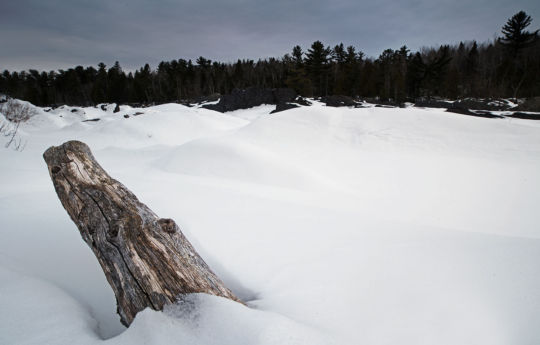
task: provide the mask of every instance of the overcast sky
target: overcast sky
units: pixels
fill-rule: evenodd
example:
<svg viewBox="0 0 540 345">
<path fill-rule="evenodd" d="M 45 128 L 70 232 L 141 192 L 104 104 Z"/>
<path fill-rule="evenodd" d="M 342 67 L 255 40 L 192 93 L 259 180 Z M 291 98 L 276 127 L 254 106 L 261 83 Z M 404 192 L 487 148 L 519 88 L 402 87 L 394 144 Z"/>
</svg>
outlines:
<svg viewBox="0 0 540 345">
<path fill-rule="evenodd" d="M 0 0 L 0 70 L 53 69 L 93 65 L 103 62 L 110 67 L 117 59 L 124 69 L 133 70 L 147 63 L 154 67 L 161 61 L 181 58 L 192 59 L 201 56 L 211 59 L 228 62 L 243 58 L 281 57 L 299 43 L 305 51 L 315 39 L 332 46 L 342 42 L 346 45 L 353 45 L 369 56 L 376 57 L 386 48 L 396 49 L 403 45 L 415 50 L 421 47 L 470 40 L 487 41 L 500 34 L 501 27 L 509 17 L 523 9 L 534 19 L 529 29 L 540 28 L 540 0 L 406 0 L 402 1 L 308 0 L 293 1 L 277 0 L 153 0 Z"/>
</svg>

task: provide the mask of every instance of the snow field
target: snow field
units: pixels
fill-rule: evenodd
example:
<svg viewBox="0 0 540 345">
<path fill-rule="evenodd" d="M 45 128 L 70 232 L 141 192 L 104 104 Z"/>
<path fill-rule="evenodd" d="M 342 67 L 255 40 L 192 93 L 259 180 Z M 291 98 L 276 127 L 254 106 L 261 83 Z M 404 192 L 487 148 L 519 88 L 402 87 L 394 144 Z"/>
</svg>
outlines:
<svg viewBox="0 0 540 345">
<path fill-rule="evenodd" d="M 540 125 L 532 121 L 512 119 L 484 119 L 445 113 L 438 109 L 329 108 L 318 104 L 269 115 L 270 107 L 266 106 L 224 114 L 172 104 L 140 109 L 123 106 L 118 114 L 96 108 L 42 110 L 19 130 L 28 143 L 23 153 L 0 149 L 0 235 L 0 344 L 128 344 L 523 344 L 540 342 L 540 333 L 535 325 L 540 318 L 540 220 L 536 207 L 540 202 Z M 250 308 L 216 297 L 195 294 L 162 312 L 145 310 L 127 331 L 118 323 L 114 297 L 97 262 L 58 201 L 41 155 L 46 148 L 73 139 L 85 141 L 108 173 L 123 183 L 160 216 L 174 218 L 205 260 L 249 304 Z M 100 122 L 81 122 L 96 117 Z"/>
</svg>

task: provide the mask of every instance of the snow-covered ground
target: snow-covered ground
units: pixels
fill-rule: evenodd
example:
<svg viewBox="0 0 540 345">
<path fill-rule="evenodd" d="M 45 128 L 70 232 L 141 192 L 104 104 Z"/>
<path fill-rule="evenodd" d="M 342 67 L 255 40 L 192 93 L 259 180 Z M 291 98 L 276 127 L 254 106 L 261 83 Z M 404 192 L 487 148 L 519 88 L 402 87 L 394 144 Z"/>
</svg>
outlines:
<svg viewBox="0 0 540 345">
<path fill-rule="evenodd" d="M 28 142 L 23 152 L 0 149 L 0 344 L 375 344 L 417 345 L 422 344 L 540 344 L 540 122 L 515 119 L 484 119 L 449 113 L 441 109 L 331 108 L 316 104 L 270 115 L 271 105 L 225 114 L 173 104 L 137 109 L 124 106 L 115 114 L 113 108 L 64 108 L 40 112 L 19 128 L 19 135 Z M 249 308 L 221 298 L 199 294 L 162 312 L 144 310 L 127 331 L 117 320 L 114 296 L 95 258 L 58 200 L 41 156 L 45 149 L 71 139 L 84 140 L 102 166 L 160 216 L 174 218 L 205 260 L 239 296 L 248 301 Z"/>
</svg>

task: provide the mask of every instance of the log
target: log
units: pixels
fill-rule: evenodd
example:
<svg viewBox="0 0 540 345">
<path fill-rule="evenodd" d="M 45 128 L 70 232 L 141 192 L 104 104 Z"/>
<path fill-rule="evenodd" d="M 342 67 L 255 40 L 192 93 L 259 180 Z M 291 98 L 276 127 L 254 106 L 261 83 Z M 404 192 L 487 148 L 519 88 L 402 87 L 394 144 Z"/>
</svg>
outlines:
<svg viewBox="0 0 540 345">
<path fill-rule="evenodd" d="M 118 313 L 123 324 L 129 326 L 138 312 L 148 307 L 161 311 L 165 305 L 176 302 L 181 295 L 192 293 L 205 293 L 223 297 L 242 303 L 211 270 L 195 250 L 172 219 L 160 218 L 145 205 L 121 183 L 111 178 L 95 159 L 87 145 L 78 141 L 69 141 L 59 146 L 50 147 L 43 155 L 48 167 L 49 173 L 60 201 L 73 221 L 77 226 L 83 239 L 92 250 L 97 258 L 116 297 Z"/>
</svg>

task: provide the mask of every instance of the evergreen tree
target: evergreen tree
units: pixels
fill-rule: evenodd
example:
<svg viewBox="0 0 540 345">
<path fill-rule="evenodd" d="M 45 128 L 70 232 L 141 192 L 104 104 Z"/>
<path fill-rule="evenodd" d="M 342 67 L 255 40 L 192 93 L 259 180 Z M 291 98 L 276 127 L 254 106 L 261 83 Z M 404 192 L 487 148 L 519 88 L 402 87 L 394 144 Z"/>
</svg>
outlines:
<svg viewBox="0 0 540 345">
<path fill-rule="evenodd" d="M 343 43 L 339 43 L 341 44 L 335 46 L 331 51 L 333 59 L 340 65 L 341 65 L 346 62 L 345 61 L 346 57 L 346 52 Z"/>
<path fill-rule="evenodd" d="M 502 29 L 504 37 L 499 39 L 499 42 L 505 46 L 515 55 L 521 50 L 535 43 L 538 39 L 538 29 L 534 32 L 524 31 L 530 25 L 532 18 L 523 11 L 520 11 L 509 19 Z"/>
<path fill-rule="evenodd" d="M 477 95 L 477 82 L 476 82 L 478 71 L 479 60 L 479 56 L 477 43 L 478 42 L 474 41 L 472 46 L 467 55 L 465 68 L 467 88 L 466 93 L 474 97 Z"/>
<path fill-rule="evenodd" d="M 98 64 L 98 69 L 96 79 L 93 86 L 92 91 L 92 99 L 94 103 L 103 103 L 107 101 L 108 85 L 108 78 L 107 74 L 106 65 L 102 62 Z"/>
<path fill-rule="evenodd" d="M 293 48 L 292 53 L 292 57 L 290 60 L 291 65 L 289 69 L 288 75 L 285 82 L 286 86 L 292 88 L 299 94 L 303 96 L 312 96 L 313 94 L 311 81 L 307 78 L 302 48 L 298 45 Z M 284 63 L 288 63 L 285 60 Z"/>
<path fill-rule="evenodd" d="M 329 58 L 331 50 L 327 47 L 325 48 L 321 41 L 315 41 L 307 52 L 305 61 L 306 69 L 314 87 L 314 94 L 318 96 L 328 95 L 328 86 Z"/>
<path fill-rule="evenodd" d="M 126 81 L 126 76 L 123 71 L 118 61 L 116 61 L 114 65 L 109 69 L 107 73 L 108 85 L 109 86 L 107 94 L 107 98 L 108 102 L 120 103 L 124 103 L 126 100 L 125 93 L 127 84 Z"/>
<path fill-rule="evenodd" d="M 502 63 L 505 65 L 503 77 L 503 83 L 507 84 L 512 91 L 514 99 L 517 99 L 518 94 L 523 84 L 527 81 L 528 76 L 528 67 L 532 62 L 528 57 L 523 54 L 524 50 L 538 41 L 538 30 L 532 33 L 525 30 L 530 24 L 533 19 L 523 11 L 520 11 L 509 19 L 502 29 L 504 37 L 499 39 L 499 43 L 506 47 L 509 53 L 506 60 Z"/>
<path fill-rule="evenodd" d="M 408 94 L 414 99 L 415 99 L 421 96 L 421 89 L 423 82 L 425 78 L 426 65 L 424 62 L 420 52 L 416 52 L 413 56 L 409 56 L 408 61 L 407 76 Z"/>
<path fill-rule="evenodd" d="M 343 77 L 342 82 L 342 87 L 343 91 L 339 93 L 345 94 L 349 96 L 358 96 L 358 83 L 361 65 L 364 54 L 362 52 L 356 53 L 356 49 L 352 46 L 348 46 L 346 50 L 344 62 L 342 70 Z"/>
<path fill-rule="evenodd" d="M 294 63 L 296 68 L 302 68 L 304 60 L 303 59 L 303 52 L 301 47 L 297 45 L 298 46 L 293 47 L 292 56 Z"/>
<path fill-rule="evenodd" d="M 396 50 L 394 55 L 393 62 L 393 97 L 394 101 L 399 102 L 405 101 L 407 97 L 406 88 L 407 61 L 409 50 L 406 46 L 402 46 L 399 50 Z"/>
<path fill-rule="evenodd" d="M 381 54 L 376 61 L 379 72 L 378 84 L 379 96 L 386 100 L 390 98 L 392 94 L 391 90 L 392 84 L 392 62 L 394 55 L 394 51 L 391 49 L 385 49 Z"/>
<path fill-rule="evenodd" d="M 195 63 L 181 59 L 161 62 L 154 71 L 147 63 L 133 74 L 124 72 L 117 61 L 109 70 L 102 62 L 96 68 L 79 66 L 65 70 L 42 72 L 35 70 L 16 72 L 4 71 L 0 76 L 0 91 L 13 97 L 28 100 L 40 106 L 60 104 L 85 105 L 107 102 L 163 103 L 196 98 L 218 92 L 222 94 L 230 93 L 234 87 L 262 87 L 267 88 L 290 87 L 303 96 L 320 96 L 332 94 L 366 97 L 380 97 L 397 101 L 424 96 L 459 97 L 530 97 L 540 95 L 540 48 L 537 31 L 531 32 L 526 31 L 533 19 L 521 11 L 508 20 L 502 30 L 504 36 L 492 43 L 461 42 L 457 45 L 434 48 L 426 47 L 420 52 L 411 52 L 405 47 L 395 50 L 390 49 L 383 52 L 377 60 L 366 58 L 352 46 L 345 48 L 341 42 L 331 50 L 319 41 L 314 42 L 305 54 L 300 46 L 295 46 L 290 53 L 281 58 L 260 59 L 256 63 L 252 60 L 239 60 L 235 63 L 219 63 L 200 56 Z"/>
<path fill-rule="evenodd" d="M 149 103 L 154 100 L 152 89 L 152 72 L 150 68 L 149 64 L 145 64 L 145 66 L 136 71 L 134 77 L 133 81 L 133 85 L 135 97 L 135 102 Z"/>
</svg>

